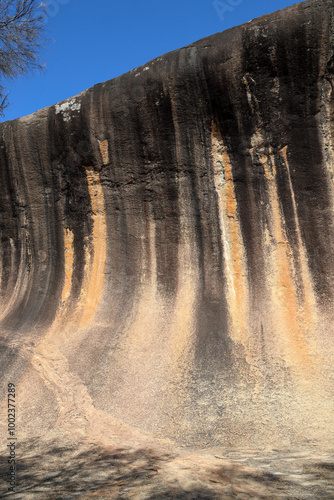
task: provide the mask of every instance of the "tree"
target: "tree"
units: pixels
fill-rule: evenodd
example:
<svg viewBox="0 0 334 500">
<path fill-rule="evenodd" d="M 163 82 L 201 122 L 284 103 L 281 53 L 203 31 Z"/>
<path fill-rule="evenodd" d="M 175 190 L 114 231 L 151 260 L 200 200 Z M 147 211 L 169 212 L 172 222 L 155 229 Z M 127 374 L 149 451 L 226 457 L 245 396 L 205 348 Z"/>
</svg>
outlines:
<svg viewBox="0 0 334 500">
<path fill-rule="evenodd" d="M 0 0 L 0 115 L 4 115 L 4 110 L 8 105 L 8 91 L 4 84 L 4 80 L 12 80 L 21 75 L 28 74 L 37 69 L 41 70 L 45 66 L 41 63 L 39 54 L 41 48 L 46 41 L 45 34 L 45 6 L 38 0 Z"/>
</svg>

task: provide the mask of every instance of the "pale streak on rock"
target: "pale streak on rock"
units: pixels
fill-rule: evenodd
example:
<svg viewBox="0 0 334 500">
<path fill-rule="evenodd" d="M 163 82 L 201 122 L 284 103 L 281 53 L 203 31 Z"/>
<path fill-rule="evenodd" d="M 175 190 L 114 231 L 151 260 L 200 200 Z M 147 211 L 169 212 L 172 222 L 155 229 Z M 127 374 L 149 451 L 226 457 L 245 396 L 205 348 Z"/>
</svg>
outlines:
<svg viewBox="0 0 334 500">
<path fill-rule="evenodd" d="M 274 327 L 278 344 L 282 349 L 281 354 L 277 352 L 278 356 L 282 355 L 292 368 L 296 369 L 309 370 L 312 364 L 307 339 L 307 335 L 310 325 L 309 310 L 305 304 L 299 304 L 297 286 L 295 279 L 296 273 L 291 248 L 284 227 L 284 218 L 280 206 L 276 176 L 277 172 L 274 155 L 271 146 L 267 152 L 258 150 L 257 160 L 261 162 L 264 170 L 264 174 L 268 185 L 269 204 L 267 208 L 269 215 L 269 225 L 265 234 L 267 235 L 264 244 L 266 255 L 266 273 L 268 285 L 271 295 L 272 310 L 271 314 L 275 318 Z M 261 148 L 263 141 L 261 133 L 257 133 L 252 142 L 255 147 Z M 255 150 L 250 150 L 253 157 Z M 301 314 L 304 321 L 300 321 Z M 292 189 L 291 196 L 294 201 Z"/>
<path fill-rule="evenodd" d="M 187 205 L 184 201 L 188 196 L 186 182 L 181 179 L 179 183 L 180 195 L 179 207 L 180 213 L 180 239 L 178 247 L 178 267 L 177 271 L 179 278 L 175 298 L 174 307 L 170 313 L 168 332 L 168 339 L 166 351 L 168 366 L 166 392 L 166 399 L 173 411 L 182 414 L 186 410 L 188 397 L 187 388 L 191 378 L 191 370 L 196 369 L 195 360 L 196 328 L 196 312 L 199 301 L 200 287 L 198 261 L 198 253 L 192 230 L 191 219 Z M 165 418 L 164 424 L 169 435 L 179 435 L 180 431 L 177 419 Z M 190 422 L 185 422 L 184 430 L 190 431 L 191 426 Z"/>
<path fill-rule="evenodd" d="M 73 242 L 74 236 L 73 232 L 70 229 L 64 228 L 64 239 L 65 259 L 65 263 L 64 267 L 65 271 L 65 280 L 62 295 L 62 302 L 64 302 L 69 298 L 71 289 L 72 281 L 74 254 Z"/>
<path fill-rule="evenodd" d="M 141 285 L 137 293 L 137 298 L 131 311 L 129 311 L 129 321 L 125 329 L 126 338 L 124 340 L 123 351 L 129 363 L 131 373 L 133 367 L 139 374 L 140 370 L 139 364 L 144 361 L 143 356 L 147 359 L 152 353 L 154 341 L 152 334 L 159 321 L 159 314 L 157 315 L 157 311 L 159 299 L 158 295 L 156 269 L 157 269 L 156 254 L 155 223 L 151 216 L 148 221 L 147 240 L 143 234 L 141 239 L 142 247 L 142 256 Z"/>
<path fill-rule="evenodd" d="M 29 289 L 29 275 L 26 271 L 25 267 L 26 263 L 26 252 L 28 251 L 26 239 L 22 238 L 21 243 L 20 256 L 20 260 L 18 272 L 13 290 L 10 299 L 1 312 L 0 320 L 6 316 L 20 296 L 23 295 L 26 290 Z M 15 277 L 14 267 L 15 259 L 15 255 L 18 250 L 15 245 L 14 239 L 10 239 L 11 255 L 11 275 Z"/>
<path fill-rule="evenodd" d="M 181 215 L 180 219 L 182 237 L 178 249 L 178 263 L 179 261 L 178 274 L 180 277 L 177 289 L 174 309 L 172 315 L 169 336 L 168 348 L 171 377 L 175 380 L 184 377 L 186 371 L 191 367 L 193 360 L 193 350 L 195 330 L 196 325 L 195 318 L 199 284 L 198 285 L 198 278 L 196 247 L 192 241 L 189 226 L 187 228 L 187 218 Z"/>
<path fill-rule="evenodd" d="M 243 80 L 243 82 L 246 88 L 247 100 L 252 113 L 253 114 L 255 114 L 255 110 L 252 101 L 253 97 L 251 92 L 250 87 L 248 80 L 251 77 L 248 75 L 244 75 Z"/>
<path fill-rule="evenodd" d="M 144 421 L 149 425 L 154 421 L 154 416 L 148 407 L 148 401 L 155 401 L 155 405 L 159 408 L 159 400 L 166 381 L 167 359 L 166 355 L 168 336 L 168 315 L 166 306 L 164 302 L 164 298 L 158 289 L 157 277 L 156 224 L 150 212 L 141 237 L 141 266 L 140 285 L 137 290 L 135 300 L 132 308 L 128 314 L 128 319 L 124 327 L 124 336 L 117 364 L 117 371 L 122 374 L 122 381 L 118 391 L 116 406 L 122 408 L 120 416 L 131 413 L 136 415 L 138 419 Z"/>
<path fill-rule="evenodd" d="M 90 245 L 87 241 L 86 252 L 85 279 L 78 307 L 81 311 L 80 327 L 84 327 L 93 319 L 102 294 L 104 279 L 104 273 L 106 258 L 107 238 L 105 206 L 103 189 L 100 180 L 99 173 L 90 167 L 86 167 L 86 172 L 92 210 L 93 226 L 92 239 L 91 244 L 93 249 L 89 249 Z"/>
<path fill-rule="evenodd" d="M 218 200 L 222 241 L 224 252 L 224 264 L 227 283 L 227 291 L 226 289 L 231 325 L 231 337 L 245 345 L 246 347 L 248 338 L 247 334 L 248 328 L 248 305 L 249 301 L 247 283 L 247 270 L 245 258 L 244 245 L 241 232 L 234 187 L 232 168 L 231 162 L 226 148 L 220 133 L 215 125 L 212 126 L 212 151 L 214 167 L 215 180 L 215 184 Z"/>
<path fill-rule="evenodd" d="M 152 319 L 150 320 L 151 313 L 155 313 L 153 305 L 156 302 L 158 293 L 157 286 L 157 280 L 156 271 L 157 273 L 155 226 L 155 222 L 151 217 L 148 221 L 148 241 L 143 234 L 141 239 L 143 256 L 142 261 L 141 286 L 138 295 L 138 300 L 135 305 L 134 309 L 130 315 L 135 320 L 127 333 L 127 341 L 130 350 L 137 343 L 141 344 L 147 337 L 151 328 L 150 324 Z"/>
<path fill-rule="evenodd" d="M 302 238 L 298 214 L 294 191 L 292 183 L 290 169 L 287 156 L 287 145 L 281 150 L 284 160 L 288 175 L 290 191 L 292 200 L 298 243 L 298 248 L 301 266 L 302 283 L 304 290 L 303 316 L 302 320 L 305 324 L 306 327 L 316 322 L 316 302 L 313 285 L 311 277 L 305 248 Z"/>
<path fill-rule="evenodd" d="M 103 165 L 105 165 L 109 164 L 109 151 L 108 140 L 100 141 L 99 139 L 98 141 L 101 154 L 102 157 Z"/>
</svg>

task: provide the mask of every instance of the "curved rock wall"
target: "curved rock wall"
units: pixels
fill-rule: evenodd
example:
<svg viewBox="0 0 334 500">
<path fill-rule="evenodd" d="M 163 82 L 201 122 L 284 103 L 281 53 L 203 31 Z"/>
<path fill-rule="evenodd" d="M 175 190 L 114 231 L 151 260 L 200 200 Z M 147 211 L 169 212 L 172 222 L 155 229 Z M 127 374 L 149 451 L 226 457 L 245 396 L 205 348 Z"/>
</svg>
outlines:
<svg viewBox="0 0 334 500">
<path fill-rule="evenodd" d="M 38 434 L 56 426 L 88 432 L 108 433 L 108 418 L 117 418 L 139 429 L 190 444 L 251 443 L 327 438 L 333 422 L 333 383 L 334 203 L 333 130 L 333 1 L 311 0 L 200 41 L 156 59 L 120 77 L 98 85 L 73 98 L 20 119 L 1 124 L 0 162 L 1 302 L 1 380 L 5 391 L 8 381 L 17 384 L 21 433 Z"/>
</svg>

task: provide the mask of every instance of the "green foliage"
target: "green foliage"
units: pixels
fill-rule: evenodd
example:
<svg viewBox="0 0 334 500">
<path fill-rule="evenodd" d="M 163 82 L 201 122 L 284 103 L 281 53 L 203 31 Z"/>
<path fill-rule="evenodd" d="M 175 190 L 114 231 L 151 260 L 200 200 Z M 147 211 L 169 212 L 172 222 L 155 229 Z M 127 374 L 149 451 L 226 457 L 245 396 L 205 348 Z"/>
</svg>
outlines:
<svg viewBox="0 0 334 500">
<path fill-rule="evenodd" d="M 42 46 L 45 42 L 45 6 L 38 0 L 0 0 L 0 115 L 4 115 L 4 110 L 8 105 L 8 93 L 4 83 L 5 80 L 12 80 L 21 75 L 28 74 L 37 69 L 41 70 L 44 66 L 40 61 L 39 53 Z"/>
</svg>

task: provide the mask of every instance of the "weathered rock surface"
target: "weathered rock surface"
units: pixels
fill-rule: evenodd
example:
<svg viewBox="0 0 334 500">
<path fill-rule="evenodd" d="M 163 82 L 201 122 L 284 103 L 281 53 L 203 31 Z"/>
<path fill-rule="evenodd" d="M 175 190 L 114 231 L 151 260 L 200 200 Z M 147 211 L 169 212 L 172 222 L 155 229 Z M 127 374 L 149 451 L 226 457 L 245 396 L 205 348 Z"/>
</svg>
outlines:
<svg viewBox="0 0 334 500">
<path fill-rule="evenodd" d="M 59 430 L 76 434 L 96 442 L 114 441 L 116 428 L 131 426 L 144 433 L 185 444 L 202 446 L 302 444 L 307 440 L 327 441 L 333 437 L 333 342 L 334 248 L 333 77 L 334 71 L 333 0 L 311 0 L 210 37 L 160 57 L 116 79 L 98 85 L 69 100 L 0 126 L 1 338 L 1 383 L 2 415 L 7 415 L 6 384 L 15 383 L 17 391 L 17 426 L 21 439 Z M 6 436 L 6 416 L 2 417 L 2 436 Z"/>
</svg>

